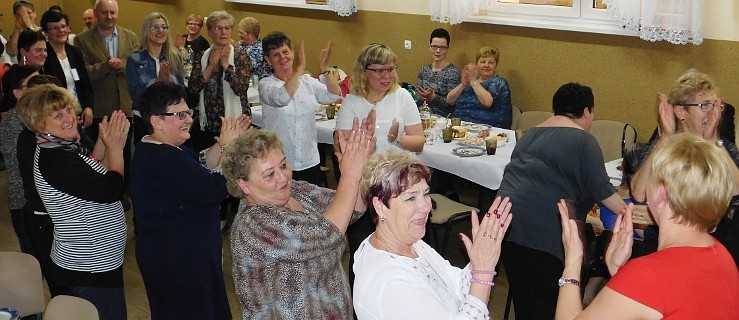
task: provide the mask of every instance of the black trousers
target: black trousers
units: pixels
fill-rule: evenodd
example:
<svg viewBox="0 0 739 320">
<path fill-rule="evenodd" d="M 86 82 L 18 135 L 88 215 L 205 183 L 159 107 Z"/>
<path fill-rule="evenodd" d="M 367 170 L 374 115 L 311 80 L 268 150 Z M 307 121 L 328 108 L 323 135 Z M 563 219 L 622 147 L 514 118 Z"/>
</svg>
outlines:
<svg viewBox="0 0 739 320">
<path fill-rule="evenodd" d="M 562 274 L 564 266 L 562 261 L 548 253 L 519 245 L 508 241 L 503 241 L 502 260 L 510 286 L 515 312 L 515 319 L 520 320 L 549 320 L 554 319 L 559 290 L 558 281 Z"/>
</svg>

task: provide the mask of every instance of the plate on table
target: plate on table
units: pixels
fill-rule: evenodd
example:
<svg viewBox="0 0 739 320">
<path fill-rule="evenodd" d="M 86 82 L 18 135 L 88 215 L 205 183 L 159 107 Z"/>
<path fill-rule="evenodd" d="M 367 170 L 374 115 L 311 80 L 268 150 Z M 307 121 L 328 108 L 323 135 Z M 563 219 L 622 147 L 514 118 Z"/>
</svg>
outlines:
<svg viewBox="0 0 739 320">
<path fill-rule="evenodd" d="M 8 308 L 0 308 L 0 320 L 15 320 L 20 319 L 19 314 L 16 310 Z"/>
<path fill-rule="evenodd" d="M 325 118 L 324 115 L 320 114 L 315 114 L 315 119 L 316 121 L 321 120 L 323 120 Z"/>
<path fill-rule="evenodd" d="M 462 157 L 472 157 L 484 155 L 487 152 L 483 149 L 478 147 L 460 147 L 453 149 L 452 153 L 455 155 Z"/>
<path fill-rule="evenodd" d="M 492 126 L 485 124 L 467 124 L 463 126 L 466 128 L 467 128 L 468 131 L 473 132 L 478 132 L 492 129 Z"/>
<path fill-rule="evenodd" d="M 474 136 L 470 136 L 470 137 L 463 138 L 459 138 L 458 137 L 457 142 L 460 146 L 469 147 L 479 147 L 484 145 L 484 141 L 482 138 L 478 138 Z"/>
</svg>

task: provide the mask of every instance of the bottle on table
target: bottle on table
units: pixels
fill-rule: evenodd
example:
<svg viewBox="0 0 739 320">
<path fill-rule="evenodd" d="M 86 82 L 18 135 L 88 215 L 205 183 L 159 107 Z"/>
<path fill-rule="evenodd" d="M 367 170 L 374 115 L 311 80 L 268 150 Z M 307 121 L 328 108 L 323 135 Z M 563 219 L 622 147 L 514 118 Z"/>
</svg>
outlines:
<svg viewBox="0 0 739 320">
<path fill-rule="evenodd" d="M 423 128 L 425 130 L 432 127 L 433 125 L 431 122 L 432 118 L 431 117 L 431 113 L 430 108 L 427 103 L 427 99 L 423 97 L 423 102 L 419 109 L 420 116 Z"/>
<path fill-rule="evenodd" d="M 185 78 L 189 79 L 191 75 L 193 67 L 194 52 L 193 51 L 190 44 L 187 47 L 187 56 L 185 60 L 184 58 L 184 66 L 183 64 L 184 74 Z"/>
</svg>

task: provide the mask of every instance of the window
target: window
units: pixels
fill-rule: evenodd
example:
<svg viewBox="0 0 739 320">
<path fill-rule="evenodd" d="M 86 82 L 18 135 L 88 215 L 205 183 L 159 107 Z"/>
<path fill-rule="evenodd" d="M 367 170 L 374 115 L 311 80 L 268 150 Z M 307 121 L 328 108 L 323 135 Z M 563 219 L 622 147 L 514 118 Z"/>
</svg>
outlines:
<svg viewBox="0 0 739 320">
<path fill-rule="evenodd" d="M 603 0 L 492 0 L 497 3 L 482 11 L 465 21 L 485 23 L 551 29 L 612 34 L 633 35 L 618 24 L 614 17 L 606 10 L 607 6 Z"/>
</svg>

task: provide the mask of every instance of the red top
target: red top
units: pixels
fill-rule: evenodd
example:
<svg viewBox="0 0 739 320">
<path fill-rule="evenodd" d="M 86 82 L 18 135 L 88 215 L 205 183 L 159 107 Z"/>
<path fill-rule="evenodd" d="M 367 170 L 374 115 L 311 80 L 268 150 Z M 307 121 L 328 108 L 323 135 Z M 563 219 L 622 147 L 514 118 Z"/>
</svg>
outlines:
<svg viewBox="0 0 739 320">
<path fill-rule="evenodd" d="M 649 255 L 632 260 L 620 268 L 617 273 L 607 285 L 611 289 L 661 313 L 665 319 L 709 319 L 718 320 L 722 319 L 733 320 L 739 319 L 739 272 L 735 263 L 725 247 L 714 238 L 714 244 L 710 247 L 678 247 L 661 250 Z"/>
</svg>

